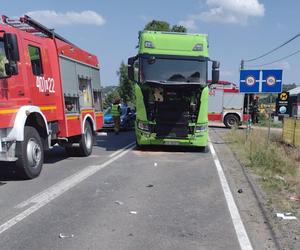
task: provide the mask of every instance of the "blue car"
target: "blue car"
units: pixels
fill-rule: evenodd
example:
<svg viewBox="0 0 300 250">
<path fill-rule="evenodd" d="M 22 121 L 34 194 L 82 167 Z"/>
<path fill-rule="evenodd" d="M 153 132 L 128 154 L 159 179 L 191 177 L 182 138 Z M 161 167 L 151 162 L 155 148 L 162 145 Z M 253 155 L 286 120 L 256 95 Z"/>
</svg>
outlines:
<svg viewBox="0 0 300 250">
<path fill-rule="evenodd" d="M 120 124 L 120 129 L 125 130 L 133 129 L 135 120 L 136 115 L 134 110 L 131 108 L 127 106 L 122 105 L 121 107 Z M 114 127 L 114 123 L 113 118 L 111 114 L 111 107 L 110 107 L 104 111 L 104 122 L 103 129 L 113 129 Z"/>
</svg>

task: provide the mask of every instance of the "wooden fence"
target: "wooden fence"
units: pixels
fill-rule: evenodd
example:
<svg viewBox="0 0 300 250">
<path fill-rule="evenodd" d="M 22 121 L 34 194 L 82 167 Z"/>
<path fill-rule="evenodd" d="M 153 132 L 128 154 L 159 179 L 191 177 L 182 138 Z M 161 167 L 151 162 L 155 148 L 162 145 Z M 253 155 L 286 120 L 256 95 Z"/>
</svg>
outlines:
<svg viewBox="0 0 300 250">
<path fill-rule="evenodd" d="M 300 147 L 300 119 L 294 118 L 284 118 L 283 127 L 283 141 L 291 145 L 297 146 Z"/>
</svg>

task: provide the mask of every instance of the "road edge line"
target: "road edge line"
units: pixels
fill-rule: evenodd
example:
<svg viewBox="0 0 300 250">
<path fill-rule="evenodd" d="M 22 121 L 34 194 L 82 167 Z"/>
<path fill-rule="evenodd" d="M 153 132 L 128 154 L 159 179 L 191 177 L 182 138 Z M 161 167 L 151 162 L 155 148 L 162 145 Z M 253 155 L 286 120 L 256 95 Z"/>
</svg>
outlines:
<svg viewBox="0 0 300 250">
<path fill-rule="evenodd" d="M 240 246 L 242 250 L 253 250 L 251 243 L 245 228 L 239 212 L 228 183 L 221 164 L 216 152 L 211 142 L 208 143 L 208 144 L 217 170 L 221 185 L 226 201 L 231 217 L 234 227 Z"/>
</svg>

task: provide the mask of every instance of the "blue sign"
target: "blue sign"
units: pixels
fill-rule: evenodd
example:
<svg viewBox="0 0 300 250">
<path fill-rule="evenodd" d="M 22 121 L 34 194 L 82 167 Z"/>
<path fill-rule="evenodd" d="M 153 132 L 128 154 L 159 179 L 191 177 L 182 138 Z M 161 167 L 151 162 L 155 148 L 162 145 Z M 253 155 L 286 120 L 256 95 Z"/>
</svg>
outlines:
<svg viewBox="0 0 300 250">
<path fill-rule="evenodd" d="M 259 87 L 260 71 L 258 70 L 241 70 L 240 73 L 240 92 L 245 93 L 255 93 L 259 92 Z"/>
<path fill-rule="evenodd" d="M 263 70 L 262 73 L 262 92 L 265 93 L 281 93 L 282 91 L 282 70 Z"/>
<path fill-rule="evenodd" d="M 243 93 L 281 93 L 282 91 L 282 70 L 241 70 L 240 73 L 240 92 Z"/>
</svg>

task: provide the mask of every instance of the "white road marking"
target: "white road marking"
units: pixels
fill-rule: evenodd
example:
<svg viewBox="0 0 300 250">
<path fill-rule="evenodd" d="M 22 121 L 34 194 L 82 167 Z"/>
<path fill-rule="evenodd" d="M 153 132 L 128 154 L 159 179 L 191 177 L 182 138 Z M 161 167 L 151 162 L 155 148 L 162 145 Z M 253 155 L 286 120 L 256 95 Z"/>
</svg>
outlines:
<svg viewBox="0 0 300 250">
<path fill-rule="evenodd" d="M 16 208 L 22 208 L 27 206 L 31 204 L 35 204 L 30 207 L 9 220 L 0 226 L 0 234 L 4 232 L 13 226 L 49 203 L 53 200 L 80 183 L 100 170 L 106 167 L 129 152 L 133 148 L 132 143 L 122 149 L 119 154 L 105 162 L 100 165 L 93 165 L 86 168 L 76 173 L 69 177 L 68 177 L 44 191 L 17 205 Z"/>
<path fill-rule="evenodd" d="M 211 142 L 209 142 L 209 146 L 219 177 L 224 194 L 231 217 L 235 230 L 240 246 L 242 250 L 253 250 L 253 248 L 250 241 L 239 213 L 237 206 L 235 202 L 228 183 L 225 176 L 222 166 L 219 160 L 215 150 Z"/>
<path fill-rule="evenodd" d="M 97 135 L 100 136 L 107 136 L 107 132 L 97 132 Z"/>
<path fill-rule="evenodd" d="M 116 151 L 109 155 L 110 159 L 111 158 L 120 153 L 123 149 L 120 149 Z M 135 142 L 133 142 L 128 145 L 126 146 L 128 147 L 136 145 L 135 144 Z"/>
</svg>

